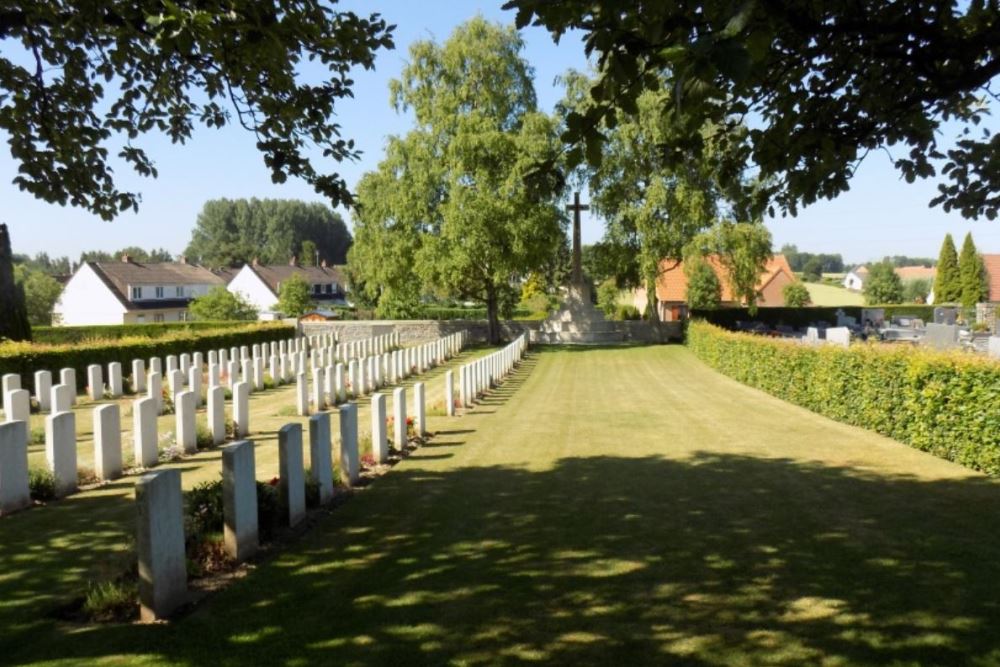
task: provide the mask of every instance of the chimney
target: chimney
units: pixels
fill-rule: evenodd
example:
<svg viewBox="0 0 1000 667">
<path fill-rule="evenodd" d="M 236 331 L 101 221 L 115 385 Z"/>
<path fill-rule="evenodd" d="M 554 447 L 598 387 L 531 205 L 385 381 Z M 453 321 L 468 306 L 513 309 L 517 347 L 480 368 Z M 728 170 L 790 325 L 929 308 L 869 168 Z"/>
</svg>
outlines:
<svg viewBox="0 0 1000 667">
<path fill-rule="evenodd" d="M 124 263 L 130 263 L 132 262 L 132 258 L 126 253 L 121 256 L 121 261 Z"/>
<path fill-rule="evenodd" d="M 325 259 L 323 260 L 322 260 L 320 265 L 323 269 L 327 268 L 327 263 Z"/>
<path fill-rule="evenodd" d="M 293 255 L 290 260 L 289 263 L 290 266 L 298 266 L 297 256 Z"/>
</svg>

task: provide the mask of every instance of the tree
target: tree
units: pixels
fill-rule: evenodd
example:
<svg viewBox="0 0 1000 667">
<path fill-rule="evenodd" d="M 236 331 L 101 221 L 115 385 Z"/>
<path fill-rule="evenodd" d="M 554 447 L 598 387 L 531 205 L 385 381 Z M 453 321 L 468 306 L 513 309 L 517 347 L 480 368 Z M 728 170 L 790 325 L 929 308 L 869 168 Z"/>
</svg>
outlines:
<svg viewBox="0 0 1000 667">
<path fill-rule="evenodd" d="M 939 255 L 934 285 L 934 303 L 954 303 L 959 301 L 961 297 L 961 279 L 959 268 L 957 252 L 951 234 L 946 234 Z"/>
<path fill-rule="evenodd" d="M 306 267 L 312 267 L 317 265 L 317 259 L 318 249 L 315 243 L 310 240 L 302 241 L 299 257 L 301 266 Z"/>
<path fill-rule="evenodd" d="M 959 299 L 964 308 L 972 308 L 978 303 L 986 301 L 989 293 L 988 280 L 984 263 L 976 248 L 971 233 L 967 233 L 958 262 L 959 271 L 960 293 Z"/>
<path fill-rule="evenodd" d="M 613 278 L 607 278 L 599 284 L 597 291 L 597 305 L 603 312 L 608 319 L 615 317 L 618 309 L 618 300 L 620 291 Z"/>
<path fill-rule="evenodd" d="M 985 100 L 998 99 L 990 84 L 1000 71 L 1000 6 L 994 2 L 955 3 L 936 0 L 870 0 L 860 4 L 851 0 L 767 2 L 716 0 L 689 2 L 622 3 L 617 0 L 509 0 L 503 7 L 517 10 L 516 26 L 545 25 L 557 40 L 569 30 L 582 31 L 587 54 L 595 53 L 600 76 L 589 92 L 595 105 L 569 122 L 566 139 L 586 146 L 586 158 L 600 160 L 603 121 L 622 110 L 635 115 L 644 92 L 668 89 L 680 94 L 660 109 L 677 131 L 661 146 L 661 153 L 679 165 L 698 158 L 705 150 L 705 127 L 728 128 L 750 115 L 756 119 L 754 130 L 725 146 L 726 164 L 732 172 L 752 161 L 760 170 L 761 188 L 746 191 L 753 217 L 774 205 L 794 215 L 798 207 L 845 192 L 859 164 L 872 150 L 897 148 L 894 165 L 908 181 L 940 175 L 948 179 L 932 202 L 970 217 L 995 218 L 1000 207 L 1000 141 L 984 128 L 977 137 L 969 131 L 990 112 Z M 945 152 L 937 141 L 946 120 L 963 126 L 954 146 Z"/>
<path fill-rule="evenodd" d="M 796 281 L 784 286 L 782 290 L 785 306 L 790 307 L 804 307 L 810 305 L 811 301 L 811 296 L 807 287 L 802 282 Z"/>
<path fill-rule="evenodd" d="M 157 176 L 153 161 L 136 141 L 143 134 L 158 131 L 180 144 L 193 137 L 195 122 L 218 128 L 232 121 L 230 110 L 235 111 L 237 122 L 252 134 L 275 183 L 282 183 L 290 176 L 301 177 L 336 204 L 352 202 L 344 181 L 337 173 L 320 174 L 305 153 L 309 150 L 338 161 L 356 157 L 353 141 L 341 137 L 341 127 L 332 121 L 338 99 L 352 96 L 351 69 L 358 65 L 371 69 L 378 49 L 393 47 L 391 27 L 375 13 L 365 19 L 351 12 L 337 12 L 321 2 L 284 0 L 213 2 L 139 0 L 135 2 L 86 4 L 40 0 L 5 5 L 0 15 L 0 41 L 4 57 L 0 57 L 0 129 L 10 137 L 11 155 L 20 165 L 14 184 L 45 201 L 82 207 L 110 221 L 121 211 L 138 208 L 140 194 L 118 189 L 111 154 L 142 176 Z"/>
<path fill-rule="evenodd" d="M 805 264 L 802 269 L 803 275 L 803 280 L 811 282 L 819 282 L 822 278 L 823 265 L 819 257 L 813 256 Z"/>
<path fill-rule="evenodd" d="M 636 114 L 620 113 L 604 120 L 607 139 L 599 162 L 579 172 L 579 177 L 588 183 L 594 211 L 608 220 L 603 245 L 606 249 L 605 257 L 614 263 L 613 273 L 621 287 L 646 287 L 647 294 L 655 295 L 655 282 L 662 270 L 676 267 L 685 255 L 684 248 L 697 233 L 711 226 L 718 216 L 726 195 L 715 177 L 715 164 L 707 152 L 704 160 L 675 164 L 664 160 L 659 148 L 674 131 L 658 109 L 672 94 L 665 90 L 647 92 L 638 98 Z M 593 104 L 587 93 L 594 83 L 582 73 L 570 71 L 563 78 L 567 93 L 557 107 L 567 127 Z M 651 313 L 658 313 L 654 298 L 650 300 Z"/>
<path fill-rule="evenodd" d="M 301 277 L 296 274 L 281 282 L 279 290 L 279 299 L 276 309 L 287 317 L 298 317 L 314 308 L 311 296 L 309 284 Z"/>
<path fill-rule="evenodd" d="M 33 326 L 48 326 L 52 324 L 52 311 L 62 292 L 62 285 L 51 276 L 41 271 L 33 270 L 22 265 L 15 267 L 15 280 L 22 288 L 25 299 L 25 304 L 29 322 Z"/>
<path fill-rule="evenodd" d="M 727 281 L 734 298 L 746 305 L 751 316 L 757 313 L 757 284 L 766 267 L 768 261 L 772 256 L 770 231 L 761 223 L 739 223 L 728 221 L 721 221 L 709 230 L 696 236 L 689 246 L 689 253 L 696 252 L 704 256 L 716 254 L 725 270 Z"/>
<path fill-rule="evenodd" d="M 196 320 L 215 321 L 238 320 L 257 320 L 258 310 L 241 295 L 236 294 L 221 286 L 213 287 L 208 293 L 192 300 L 189 305 L 189 312 Z"/>
<path fill-rule="evenodd" d="M 234 200 L 222 199 L 207 201 L 199 214 L 185 254 L 205 265 L 216 267 L 242 265 L 256 259 L 263 264 L 287 264 L 292 257 L 299 257 L 305 266 L 304 250 L 311 252 L 309 261 L 315 261 L 314 249 L 319 251 L 320 259 L 330 264 L 343 264 L 352 241 L 350 233 L 341 216 L 322 203 L 293 200 L 259 199 L 253 198 Z"/>
<path fill-rule="evenodd" d="M 721 301 L 721 285 L 715 272 L 709 264 L 701 257 L 695 254 L 688 257 L 684 262 L 683 269 L 687 280 L 686 301 L 690 309 L 717 309 Z"/>
<path fill-rule="evenodd" d="M 98 262 L 116 262 L 126 255 L 133 261 L 140 263 L 153 263 L 172 262 L 174 258 L 172 253 L 162 248 L 155 248 L 148 251 L 142 248 L 134 246 L 129 246 L 115 252 L 95 251 L 85 251 L 80 254 L 80 263 L 91 261 Z"/>
<path fill-rule="evenodd" d="M 870 265 L 868 277 L 864 284 L 863 293 L 865 303 L 869 305 L 890 304 L 902 303 L 903 297 L 903 286 L 900 278 L 895 272 L 895 268 L 890 261 L 883 261 Z"/>
<path fill-rule="evenodd" d="M 377 299 L 379 314 L 413 307 L 414 297 L 427 291 L 486 304 L 490 343 L 500 339 L 499 316 L 511 313 L 518 297 L 517 283 L 531 273 L 552 266 L 565 244 L 564 214 L 556 204 L 563 183 L 548 176 L 533 177 L 536 164 L 557 159 L 563 146 L 557 141 L 555 120 L 537 111 L 531 68 L 520 55 L 524 45 L 516 31 L 476 18 L 458 27 L 442 46 L 430 41 L 414 42 L 400 79 L 390 82 L 391 101 L 397 111 L 411 111 L 416 125 L 404 136 L 390 136 L 385 157 L 376 170 L 365 175 L 357 187 L 360 206 L 355 219 L 356 240 L 349 259 L 354 275 L 359 275 L 369 298 Z"/>
<path fill-rule="evenodd" d="M 906 303 L 926 303 L 931 289 L 931 283 L 929 279 L 917 278 L 911 280 L 905 281 L 903 285 L 903 298 Z"/>
<path fill-rule="evenodd" d="M 15 282 L 11 248 L 11 241 L 6 224 L 0 224 L 0 339 L 21 340 L 31 340 L 31 329 L 27 313 L 23 287 Z"/>
</svg>

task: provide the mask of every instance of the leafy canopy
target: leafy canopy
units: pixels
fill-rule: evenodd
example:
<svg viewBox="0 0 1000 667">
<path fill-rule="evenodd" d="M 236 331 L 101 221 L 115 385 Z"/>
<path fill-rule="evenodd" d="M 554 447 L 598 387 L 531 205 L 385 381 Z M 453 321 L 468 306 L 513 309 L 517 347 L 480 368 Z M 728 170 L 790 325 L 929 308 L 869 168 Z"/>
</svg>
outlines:
<svg viewBox="0 0 1000 667">
<path fill-rule="evenodd" d="M 62 285 L 56 280 L 45 272 L 22 265 L 15 265 L 14 270 L 15 280 L 23 290 L 29 323 L 33 326 L 47 326 L 52 324 L 52 311 L 62 292 Z"/>
<path fill-rule="evenodd" d="M 1000 72 L 1000 4 L 983 0 L 961 3 L 932 0 L 823 0 L 791 0 L 783 2 L 713 0 L 624 3 L 614 0 L 509 0 L 503 7 L 517 10 L 517 26 L 545 25 L 557 40 L 570 30 L 582 30 L 587 55 L 595 54 L 600 75 L 588 92 L 594 104 L 586 111 L 568 118 L 566 139 L 584 147 L 574 155 L 600 161 L 605 121 L 620 112 L 638 114 L 644 93 L 671 89 L 673 97 L 661 100 L 660 112 L 675 130 L 660 146 L 661 155 L 679 165 L 706 153 L 705 127 L 732 128 L 751 116 L 755 126 L 746 136 L 722 132 L 725 172 L 732 173 L 751 162 L 759 168 L 762 187 L 745 193 L 755 216 L 774 206 L 794 215 L 799 207 L 846 191 L 858 165 L 872 150 L 888 148 L 896 168 L 908 181 L 940 175 L 939 195 L 931 202 L 967 216 L 995 218 L 1000 208 L 1000 139 L 985 128 L 973 130 L 989 111 L 983 100 L 999 100 L 990 83 Z M 947 121 L 957 122 L 962 129 L 952 147 L 938 145 Z"/>
<path fill-rule="evenodd" d="M 392 104 L 399 111 L 412 111 L 415 125 L 406 135 L 390 137 L 383 162 L 359 182 L 354 244 L 349 257 L 351 275 L 382 317 L 400 316 L 418 309 L 419 299 L 424 293 L 486 303 L 492 342 L 499 339 L 499 314 L 511 312 L 519 294 L 515 284 L 534 272 L 549 273 L 566 241 L 562 227 L 564 216 L 555 202 L 562 184 L 555 179 L 533 178 L 532 169 L 540 162 L 554 159 L 561 149 L 554 120 L 537 111 L 531 68 L 521 56 L 523 41 L 515 31 L 475 18 L 458 27 L 443 45 L 428 40 L 414 43 L 400 78 L 390 83 Z"/>
<path fill-rule="evenodd" d="M 251 133 L 275 184 L 299 176 L 336 204 L 353 201 L 344 181 L 337 173 L 321 173 L 306 154 L 310 150 L 337 161 L 356 158 L 353 141 L 341 137 L 341 127 L 333 121 L 336 101 L 352 95 L 350 70 L 356 66 L 372 69 L 377 50 L 392 47 L 392 29 L 377 13 L 363 19 L 352 12 L 340 12 L 317 0 L 193 0 L 78 3 L 41 0 L 3 5 L 0 15 L 0 129 L 7 135 L 12 157 L 21 165 L 13 183 L 46 202 L 76 205 L 110 221 L 121 211 L 138 208 L 140 194 L 121 190 L 113 169 L 122 162 L 141 176 L 156 177 L 155 163 L 139 143 L 140 135 L 159 131 L 178 144 L 191 139 L 196 124 L 218 128 L 234 120 Z"/>
<path fill-rule="evenodd" d="M 803 307 L 808 306 L 811 302 L 811 297 L 808 289 L 805 284 L 799 281 L 795 281 L 784 286 L 782 292 L 785 306 L 790 307 Z"/>
<path fill-rule="evenodd" d="M 189 311 L 193 318 L 197 320 L 213 321 L 236 320 L 256 320 L 258 315 L 256 307 L 246 301 L 242 295 L 236 294 L 221 286 L 213 287 L 208 293 L 191 301 L 189 305 Z"/>
<path fill-rule="evenodd" d="M 683 268 L 687 281 L 686 301 L 690 309 L 717 309 L 721 301 L 721 285 L 715 272 L 706 260 L 698 255 L 691 255 L 684 262 Z"/>
<path fill-rule="evenodd" d="M 771 247 L 771 234 L 762 223 L 737 223 L 729 221 L 721 221 L 710 229 L 696 236 L 688 248 L 688 255 L 697 254 L 704 256 L 716 254 L 725 270 L 726 280 L 735 299 L 746 306 L 751 315 L 756 314 L 758 297 L 757 284 L 766 267 L 768 261 L 773 255 Z"/>
<path fill-rule="evenodd" d="M 868 277 L 864 284 L 863 293 L 865 303 L 869 305 L 890 304 L 897 304 L 903 301 L 904 291 L 901 279 L 895 272 L 895 268 L 891 261 L 885 260 L 870 265 Z"/>
<path fill-rule="evenodd" d="M 981 256 L 977 250 L 970 232 L 966 234 L 958 263 L 961 289 L 960 302 L 965 308 L 972 308 L 978 303 L 987 301 L 989 293 L 987 272 Z"/>
<path fill-rule="evenodd" d="M 198 216 L 185 254 L 205 265 L 216 267 L 242 265 L 255 259 L 264 264 L 287 264 L 292 257 L 299 257 L 303 266 L 314 265 L 318 250 L 320 260 L 332 264 L 343 264 L 352 241 L 350 233 L 340 215 L 321 203 L 296 200 L 262 199 L 251 198 L 234 200 L 222 199 L 207 201 Z"/>
<path fill-rule="evenodd" d="M 298 317 L 313 309 L 314 305 L 311 296 L 309 284 L 299 275 L 292 275 L 291 277 L 283 281 L 279 288 L 279 300 L 276 309 L 287 317 Z"/>
</svg>

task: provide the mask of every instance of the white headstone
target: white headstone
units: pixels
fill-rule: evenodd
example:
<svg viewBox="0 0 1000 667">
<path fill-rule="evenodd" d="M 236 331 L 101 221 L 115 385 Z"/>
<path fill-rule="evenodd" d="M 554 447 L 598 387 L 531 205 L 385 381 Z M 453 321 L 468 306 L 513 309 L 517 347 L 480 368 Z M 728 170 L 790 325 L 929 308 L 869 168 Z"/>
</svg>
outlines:
<svg viewBox="0 0 1000 667">
<path fill-rule="evenodd" d="M 118 398 L 122 396 L 123 392 L 123 383 L 122 368 L 120 362 L 112 362 L 108 364 L 108 389 L 112 398 Z"/>
<path fill-rule="evenodd" d="M 76 372 L 74 368 L 65 368 L 60 370 L 60 384 L 67 386 L 70 391 L 71 406 L 77 404 L 77 389 Z"/>
<path fill-rule="evenodd" d="M 197 451 L 196 417 L 196 411 L 194 401 L 194 393 L 189 390 L 182 391 L 175 395 L 175 425 L 176 443 L 186 453 L 193 453 Z"/>
<path fill-rule="evenodd" d="M 258 518 L 254 445 L 251 441 L 243 440 L 222 448 L 223 482 L 224 545 L 229 556 L 238 562 L 244 561 L 255 554 L 259 546 L 258 531 Z"/>
<path fill-rule="evenodd" d="M 305 516 L 305 491 L 303 461 L 302 429 L 300 424 L 294 423 L 281 427 L 278 432 L 279 462 L 279 496 L 281 507 L 285 511 L 289 526 L 295 527 Z"/>
<path fill-rule="evenodd" d="M 150 622 L 167 617 L 186 601 L 187 581 L 181 472 L 175 468 L 142 475 L 135 486 L 138 520 L 136 545 L 138 556 L 140 617 L 143 622 Z"/>
<path fill-rule="evenodd" d="M 325 407 L 324 393 L 325 377 L 323 368 L 314 368 L 312 371 L 312 397 L 311 401 L 317 411 L 322 411 Z"/>
<path fill-rule="evenodd" d="M 112 480 L 121 476 L 122 470 L 122 451 L 120 409 L 117 403 L 113 403 L 96 407 L 93 412 L 94 446 L 94 468 L 96 476 L 102 480 Z"/>
<path fill-rule="evenodd" d="M 51 408 L 51 399 L 52 375 L 50 371 L 42 370 L 35 373 L 34 377 L 35 397 L 38 403 L 40 411 L 45 412 L 49 412 Z"/>
<path fill-rule="evenodd" d="M 5 422 L 23 421 L 30 424 L 30 393 L 24 389 L 16 389 L 6 392 L 4 399 L 4 403 L 6 407 Z"/>
<path fill-rule="evenodd" d="M 133 436 L 135 465 L 139 467 L 150 468 L 156 465 L 158 461 L 158 455 L 157 402 L 155 396 L 133 401 Z"/>
<path fill-rule="evenodd" d="M 46 416 L 46 457 L 49 468 L 55 478 L 56 495 L 60 497 L 73 493 L 77 488 L 77 451 L 75 413 L 68 411 Z"/>
<path fill-rule="evenodd" d="M 360 463 L 358 439 L 357 403 L 349 403 L 340 407 L 339 411 L 340 433 L 340 469 L 342 479 L 352 486 L 356 485 L 360 478 Z"/>
<path fill-rule="evenodd" d="M 154 399 L 156 408 L 156 414 L 162 414 L 163 410 L 163 404 L 162 377 L 159 372 L 150 372 L 147 385 L 147 397 Z"/>
<path fill-rule="evenodd" d="M 200 368 L 193 363 L 188 372 L 188 389 L 192 392 L 194 400 L 195 408 L 200 408 L 202 404 L 202 376 Z"/>
<path fill-rule="evenodd" d="M 132 363 L 132 371 L 131 382 L 132 394 L 139 395 L 146 391 L 146 379 L 145 362 L 141 359 L 135 359 Z"/>
<path fill-rule="evenodd" d="M 331 451 L 332 445 L 331 436 L 330 413 L 322 413 L 314 415 L 309 418 L 310 452 L 310 479 L 319 486 L 320 504 L 327 504 L 333 497 L 332 458 Z"/>
<path fill-rule="evenodd" d="M 423 382 L 416 382 L 413 386 L 414 397 L 415 427 L 417 436 L 422 437 L 427 434 L 426 425 L 426 412 L 425 387 Z"/>
<path fill-rule="evenodd" d="M 167 373 L 169 395 L 176 404 L 176 395 L 184 390 L 184 386 L 183 373 L 178 369 L 176 369 Z"/>
<path fill-rule="evenodd" d="M 1000 336 L 990 336 L 988 343 L 988 352 L 990 357 L 995 358 L 1000 358 Z"/>
<path fill-rule="evenodd" d="M 455 412 L 454 385 L 454 376 L 453 371 L 449 370 L 445 372 L 445 386 L 444 393 L 446 414 L 449 416 L 454 416 Z"/>
<path fill-rule="evenodd" d="M 250 434 L 249 387 L 247 382 L 237 382 L 232 389 L 233 417 L 236 427 L 236 438 L 242 438 Z"/>
<path fill-rule="evenodd" d="M 393 438 L 393 442 L 396 448 L 405 454 L 407 442 L 406 409 L 405 389 L 401 387 L 393 390 L 393 425 L 394 429 Z"/>
<path fill-rule="evenodd" d="M 851 335 L 849 329 L 845 327 L 835 327 L 826 329 L 826 339 L 828 343 L 844 347 L 849 347 Z"/>
<path fill-rule="evenodd" d="M 225 415 L 225 389 L 219 385 L 208 389 L 207 408 L 206 415 L 208 423 L 208 427 L 212 435 L 213 444 L 218 445 L 225 441 L 226 434 Z"/>
<path fill-rule="evenodd" d="M 28 423 L 24 421 L 0 423 L 0 515 L 9 514 L 30 506 L 31 502 L 29 484 L 27 443 L 29 436 Z"/>
<path fill-rule="evenodd" d="M 298 415 L 305 416 L 309 414 L 309 403 L 308 390 L 305 372 L 299 372 L 296 376 L 296 404 Z"/>
<path fill-rule="evenodd" d="M 383 463 L 387 460 L 389 446 L 387 434 L 387 428 L 386 395 L 379 393 L 374 393 L 371 398 L 371 427 L 372 453 L 374 460 L 378 463 Z"/>
</svg>

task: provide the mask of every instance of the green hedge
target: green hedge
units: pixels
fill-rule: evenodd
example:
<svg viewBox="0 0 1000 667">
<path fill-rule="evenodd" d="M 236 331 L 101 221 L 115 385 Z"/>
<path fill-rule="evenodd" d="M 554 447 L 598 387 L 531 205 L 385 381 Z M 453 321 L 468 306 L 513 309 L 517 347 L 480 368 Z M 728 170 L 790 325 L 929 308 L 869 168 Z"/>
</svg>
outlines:
<svg viewBox="0 0 1000 667">
<path fill-rule="evenodd" d="M 122 364 L 123 375 L 129 377 L 133 360 L 160 357 L 224 348 L 283 340 L 296 336 L 296 327 L 282 323 L 251 324 L 244 327 L 203 331 L 187 330 L 176 331 L 158 338 L 136 337 L 110 341 L 97 341 L 74 344 L 48 345 L 33 343 L 0 343 L 0 374 L 13 373 L 20 374 L 24 388 L 33 386 L 34 372 L 41 370 L 52 370 L 55 382 L 58 372 L 64 368 L 75 368 L 78 390 L 86 385 L 86 370 L 88 365 L 99 364 L 105 367 L 105 378 L 107 364 L 117 361 Z"/>
<path fill-rule="evenodd" d="M 688 328 L 687 345 L 703 362 L 736 380 L 836 420 L 869 429 L 938 456 L 995 475 L 1000 474 L 1000 363 L 970 354 L 934 352 L 906 346 L 852 344 L 850 348 L 804 346 L 796 342 L 725 331 L 702 321 L 693 321 Z"/>
<path fill-rule="evenodd" d="M 862 323 L 861 319 L 863 307 L 857 306 L 843 306 L 839 307 L 805 307 L 795 308 L 791 307 L 759 308 L 755 316 L 751 316 L 746 308 L 723 308 L 711 310 L 695 309 L 691 311 L 691 319 L 701 319 L 725 328 L 735 328 L 737 321 L 757 321 L 772 327 L 779 325 L 784 325 L 801 328 L 817 322 L 836 323 L 836 314 L 838 310 Z M 921 318 L 926 322 L 932 322 L 934 306 L 913 304 L 911 305 L 896 305 L 872 306 L 884 310 L 886 319 L 898 316 L 912 316 Z"/>
<path fill-rule="evenodd" d="M 245 321 L 193 321 L 189 322 L 154 323 L 142 324 L 74 326 L 40 326 L 32 327 L 33 341 L 37 343 L 50 344 L 61 344 L 100 340 L 115 340 L 134 337 L 159 338 L 179 332 L 215 331 L 230 328 L 245 328 L 249 323 Z"/>
</svg>

